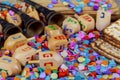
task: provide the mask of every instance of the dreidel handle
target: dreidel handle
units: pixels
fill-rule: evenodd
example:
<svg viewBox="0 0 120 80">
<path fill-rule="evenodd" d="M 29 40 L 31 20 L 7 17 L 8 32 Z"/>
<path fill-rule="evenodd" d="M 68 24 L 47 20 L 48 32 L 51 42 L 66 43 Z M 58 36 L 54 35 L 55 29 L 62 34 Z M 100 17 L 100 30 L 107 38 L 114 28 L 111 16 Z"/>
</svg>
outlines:
<svg viewBox="0 0 120 80">
<path fill-rule="evenodd" d="M 28 61 L 29 64 L 39 64 L 39 60 L 31 60 L 33 61 Z"/>
</svg>

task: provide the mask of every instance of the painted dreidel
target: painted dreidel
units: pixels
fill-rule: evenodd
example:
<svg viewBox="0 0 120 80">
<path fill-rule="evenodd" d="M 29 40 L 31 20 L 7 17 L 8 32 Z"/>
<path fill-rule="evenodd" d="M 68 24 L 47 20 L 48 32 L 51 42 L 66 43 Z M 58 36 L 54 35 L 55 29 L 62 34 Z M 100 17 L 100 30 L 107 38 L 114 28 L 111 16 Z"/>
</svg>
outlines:
<svg viewBox="0 0 120 80">
<path fill-rule="evenodd" d="M 51 38 L 51 36 L 56 35 L 64 34 L 62 32 L 62 30 L 58 25 L 54 24 L 52 25 L 50 25 L 46 26 L 44 32 L 47 37 L 47 39 Z"/>
<path fill-rule="evenodd" d="M 20 47 L 16 49 L 13 55 L 14 58 L 18 60 L 21 64 L 21 65 L 25 66 L 27 62 L 31 60 L 33 56 L 34 57 L 38 52 L 42 51 L 40 49 L 38 50 L 35 49 L 30 46 L 29 47 L 26 43 L 26 45 Z"/>
<path fill-rule="evenodd" d="M 62 27 L 63 31 L 64 34 L 69 37 L 70 35 L 80 31 L 81 29 L 79 22 L 74 18 L 71 17 L 67 17 L 63 22 L 63 23 Z"/>
<path fill-rule="evenodd" d="M 98 12 L 97 10 L 96 23 L 96 29 L 100 31 L 102 31 L 102 30 L 106 28 L 104 27 L 108 27 L 106 26 L 110 25 L 111 19 L 111 13 L 107 11 L 106 12 L 103 8 L 99 8 Z"/>
<path fill-rule="evenodd" d="M 6 70 L 9 76 L 12 76 L 20 73 L 21 71 L 21 65 L 20 64 L 15 58 L 7 56 L 4 56 L 0 58 L 0 69 Z"/>
<path fill-rule="evenodd" d="M 22 21 L 20 16 L 11 10 L 10 9 L 8 14 L 7 12 L 6 19 L 9 23 L 15 24 L 13 25 L 17 26 L 21 27 Z"/>
<path fill-rule="evenodd" d="M 25 45 L 26 43 L 27 45 L 27 41 L 28 42 L 26 37 L 21 33 L 16 33 L 18 34 L 14 34 L 8 37 L 5 42 L 4 45 L 4 49 L 10 50 L 14 50 L 21 46 Z"/>
<path fill-rule="evenodd" d="M 29 6 L 26 10 L 26 12 L 25 13 L 31 17 L 35 18 L 36 20 L 40 20 L 39 15 L 36 9 L 31 6 Z"/>
<path fill-rule="evenodd" d="M 58 24 L 56 25 L 61 26 L 65 17 L 64 16 L 64 15 L 58 12 L 53 11 L 55 10 L 50 10 L 45 7 L 43 7 L 43 6 L 36 3 L 30 0 L 20 0 L 23 1 L 31 5 L 36 8 L 37 11 L 44 14 L 46 20 L 48 24 Z"/>
<path fill-rule="evenodd" d="M 39 52 L 39 60 L 35 60 L 27 62 L 29 63 L 38 63 L 39 64 L 41 68 L 48 68 L 52 69 L 53 68 L 57 68 L 63 63 L 63 59 L 57 52 L 51 51 L 46 51 L 44 52 Z"/>
<path fill-rule="evenodd" d="M 65 47 L 66 49 L 68 45 L 67 37 L 66 39 L 65 35 L 61 34 L 62 35 L 57 35 L 53 36 L 49 39 L 48 40 L 48 48 L 52 51 L 63 51 Z"/>
<path fill-rule="evenodd" d="M 94 29 L 95 27 L 95 21 L 93 17 L 88 14 L 86 14 L 79 16 L 77 14 L 73 15 L 77 18 L 81 26 L 83 31 L 88 32 Z"/>
</svg>

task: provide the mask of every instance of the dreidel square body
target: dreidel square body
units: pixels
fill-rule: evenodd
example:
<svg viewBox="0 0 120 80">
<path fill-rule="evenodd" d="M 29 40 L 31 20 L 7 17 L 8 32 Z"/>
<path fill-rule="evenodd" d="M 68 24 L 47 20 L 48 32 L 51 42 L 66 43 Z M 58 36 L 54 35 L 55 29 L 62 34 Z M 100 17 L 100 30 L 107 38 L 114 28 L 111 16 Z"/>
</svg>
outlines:
<svg viewBox="0 0 120 80">
<path fill-rule="evenodd" d="M 18 34 L 14 34 L 8 37 L 5 42 L 4 44 L 4 48 L 8 50 L 14 50 L 21 46 L 25 45 L 26 43 L 27 45 L 27 41 L 28 42 L 26 37 L 21 33 L 16 33 Z"/>
<path fill-rule="evenodd" d="M 63 22 L 62 29 L 63 29 L 63 33 L 67 36 L 69 36 L 80 31 L 81 29 L 81 27 L 78 21 L 74 18 L 68 16 Z"/>
<path fill-rule="evenodd" d="M 48 68 L 57 68 L 63 63 L 63 59 L 57 52 L 51 51 L 47 51 L 43 52 L 39 52 L 39 59 L 40 67 L 45 68 L 45 67 Z"/>
<path fill-rule="evenodd" d="M 33 48 L 30 46 L 29 47 L 26 43 L 26 45 L 20 47 L 16 49 L 14 54 L 13 57 L 17 59 L 24 67 L 28 61 L 32 59 L 31 58 L 37 54 L 37 50 Z"/>
<path fill-rule="evenodd" d="M 66 48 L 67 48 L 68 42 L 66 37 L 64 36 L 66 35 L 60 34 L 62 35 L 57 35 L 53 36 L 49 39 L 48 40 L 48 48 L 53 51 L 63 51 L 65 47 Z"/>
<path fill-rule="evenodd" d="M 47 39 L 51 38 L 52 36 L 57 35 L 63 34 L 62 31 L 62 30 L 58 25 L 54 24 L 52 25 L 50 25 L 46 26 L 44 32 L 47 37 Z"/>
<path fill-rule="evenodd" d="M 92 18 L 93 17 L 87 14 L 83 14 L 85 15 L 78 16 L 78 18 L 77 18 L 80 23 L 81 26 L 83 31 L 88 32 L 94 29 L 95 27 L 95 20 Z"/>
</svg>

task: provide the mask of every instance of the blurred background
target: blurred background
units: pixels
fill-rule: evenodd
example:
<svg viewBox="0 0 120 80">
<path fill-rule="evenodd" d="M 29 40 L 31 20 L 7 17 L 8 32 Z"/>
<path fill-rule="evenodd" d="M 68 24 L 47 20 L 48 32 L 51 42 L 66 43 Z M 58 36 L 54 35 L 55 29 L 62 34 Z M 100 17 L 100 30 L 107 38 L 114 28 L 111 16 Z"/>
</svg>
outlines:
<svg viewBox="0 0 120 80">
<path fill-rule="evenodd" d="M 118 4 L 120 8 L 120 0 L 116 0 L 116 1 Z"/>
</svg>

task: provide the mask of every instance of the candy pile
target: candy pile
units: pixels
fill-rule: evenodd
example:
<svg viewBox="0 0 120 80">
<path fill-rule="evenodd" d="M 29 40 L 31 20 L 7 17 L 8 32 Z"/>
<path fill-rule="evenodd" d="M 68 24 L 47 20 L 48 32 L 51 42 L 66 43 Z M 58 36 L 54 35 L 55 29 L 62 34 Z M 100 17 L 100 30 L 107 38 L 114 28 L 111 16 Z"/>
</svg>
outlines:
<svg viewBox="0 0 120 80">
<path fill-rule="evenodd" d="M 90 33 L 86 34 L 85 32 L 81 31 L 75 34 L 70 36 L 69 41 L 69 43 L 68 48 L 64 49 L 64 51 L 59 53 L 64 59 L 65 64 L 64 62 L 59 68 L 47 69 L 41 68 L 37 65 L 33 64 L 27 64 L 24 68 L 21 74 L 22 75 L 17 75 L 14 77 L 7 77 L 7 73 L 6 75 L 5 71 L 1 71 L 1 80 L 4 80 L 4 78 L 7 78 L 7 80 L 34 80 L 32 79 L 39 80 L 51 80 L 49 79 L 56 80 L 86 80 L 84 79 L 91 80 L 104 80 L 108 79 L 115 80 L 119 80 L 120 78 L 120 65 L 117 65 L 115 61 L 114 60 L 110 60 L 106 58 L 105 57 L 100 55 L 96 52 L 90 47 L 90 43 L 94 41 L 95 39 L 100 37 L 100 35 L 98 31 L 91 31 Z M 47 43 L 46 43 L 47 41 L 40 38 L 39 39 L 39 43 L 37 39 L 33 40 L 28 43 L 30 45 L 34 48 L 38 49 L 40 48 L 45 51 L 48 50 Z M 35 37 L 37 38 L 36 35 Z"/>
<path fill-rule="evenodd" d="M 82 13 L 83 10 L 85 6 L 92 7 L 93 7 L 93 11 L 94 9 L 95 11 L 99 9 L 99 7 L 102 7 L 106 10 L 108 10 L 112 7 L 112 3 L 111 5 L 110 0 L 77 0 L 75 1 L 79 4 L 77 5 L 72 2 L 72 0 L 62 0 L 60 1 L 64 4 L 63 5 L 67 6 L 71 9 L 72 9 L 77 13 L 79 14 Z M 48 4 L 48 8 L 53 8 L 55 4 L 58 4 L 58 0 L 52 0 L 50 4 Z"/>
</svg>

